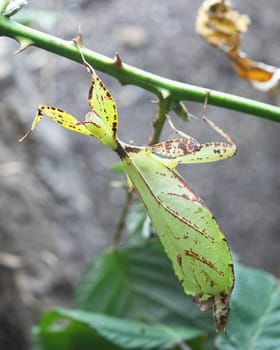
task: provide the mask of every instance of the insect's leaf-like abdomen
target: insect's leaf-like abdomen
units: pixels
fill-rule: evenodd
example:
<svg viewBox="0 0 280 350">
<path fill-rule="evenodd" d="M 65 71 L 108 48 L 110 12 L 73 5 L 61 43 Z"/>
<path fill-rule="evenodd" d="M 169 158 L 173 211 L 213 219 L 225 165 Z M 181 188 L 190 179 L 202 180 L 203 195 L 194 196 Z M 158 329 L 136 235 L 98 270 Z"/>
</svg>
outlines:
<svg viewBox="0 0 280 350">
<path fill-rule="evenodd" d="M 125 169 L 146 207 L 154 226 L 167 254 L 171 260 L 176 274 L 180 281 L 186 293 L 195 296 L 195 300 L 202 308 L 212 306 L 218 329 L 223 329 L 229 309 L 229 298 L 234 282 L 232 259 L 228 245 L 216 221 L 202 200 L 194 193 L 177 172 L 166 167 L 157 157 L 142 151 L 129 152 L 123 160 Z"/>
</svg>

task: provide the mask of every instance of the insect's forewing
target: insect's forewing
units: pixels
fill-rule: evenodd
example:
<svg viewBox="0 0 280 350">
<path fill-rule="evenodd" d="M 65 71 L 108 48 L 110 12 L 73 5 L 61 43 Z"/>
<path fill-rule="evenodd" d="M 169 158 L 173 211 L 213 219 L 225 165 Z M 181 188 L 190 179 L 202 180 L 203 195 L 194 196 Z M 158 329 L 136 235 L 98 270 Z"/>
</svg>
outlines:
<svg viewBox="0 0 280 350">
<path fill-rule="evenodd" d="M 177 172 L 167 167 L 155 156 L 143 150 L 128 152 L 122 160 L 127 174 L 135 187 L 146 207 L 155 228 L 167 254 L 171 260 L 175 271 L 186 293 L 194 296 L 197 303 L 203 309 L 213 306 L 213 312 L 218 330 L 223 329 L 225 325 L 229 310 L 229 299 L 234 283 L 234 277 L 232 259 L 228 245 L 216 222 L 211 213 L 202 200 L 194 193 Z"/>
</svg>

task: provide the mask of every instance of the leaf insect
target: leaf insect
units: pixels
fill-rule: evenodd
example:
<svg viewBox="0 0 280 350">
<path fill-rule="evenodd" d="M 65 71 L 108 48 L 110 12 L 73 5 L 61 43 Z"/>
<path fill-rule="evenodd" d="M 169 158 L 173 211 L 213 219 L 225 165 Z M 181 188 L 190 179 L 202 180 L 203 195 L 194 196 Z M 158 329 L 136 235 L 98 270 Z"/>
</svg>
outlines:
<svg viewBox="0 0 280 350">
<path fill-rule="evenodd" d="M 224 329 L 228 318 L 230 297 L 234 284 L 234 272 L 232 258 L 229 247 L 215 219 L 203 201 L 192 190 L 175 169 L 178 164 L 210 162 L 221 160 L 236 155 L 236 146 L 230 136 L 204 116 L 203 120 L 227 142 L 213 142 L 202 144 L 190 136 L 176 130 L 170 120 L 170 125 L 179 134 L 179 138 L 148 146 L 139 147 L 125 143 L 117 137 L 118 121 L 117 107 L 113 98 L 109 91 L 84 57 L 81 51 L 81 34 L 74 42 L 79 50 L 86 68 L 91 77 L 88 101 L 91 111 L 85 115 L 85 121 L 79 121 L 72 115 L 56 107 L 45 105 L 39 105 L 37 113 L 30 129 L 19 141 L 23 141 L 45 116 L 60 124 L 65 128 L 89 136 L 93 136 L 117 153 L 123 164 L 126 174 L 138 193 L 145 206 L 166 253 L 173 265 L 174 270 L 186 294 L 194 296 L 195 301 L 202 311 L 212 308 L 217 331 Z"/>
</svg>

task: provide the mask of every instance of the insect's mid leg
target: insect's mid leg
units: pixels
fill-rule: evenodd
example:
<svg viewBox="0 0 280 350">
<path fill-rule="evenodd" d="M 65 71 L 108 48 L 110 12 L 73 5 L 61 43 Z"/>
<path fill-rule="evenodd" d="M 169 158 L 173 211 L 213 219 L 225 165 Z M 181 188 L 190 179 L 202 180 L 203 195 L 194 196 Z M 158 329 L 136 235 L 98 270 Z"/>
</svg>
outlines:
<svg viewBox="0 0 280 350">
<path fill-rule="evenodd" d="M 236 146 L 234 141 L 233 140 L 230 136 L 230 135 L 225 132 L 212 121 L 210 120 L 204 115 L 202 119 L 214 130 L 221 136 L 230 144 L 234 146 Z"/>
<path fill-rule="evenodd" d="M 174 125 L 169 115 L 166 115 L 166 118 L 170 126 L 174 131 L 177 134 L 181 137 L 190 141 L 196 144 L 199 144 L 199 142 L 194 138 L 180 130 L 177 129 Z"/>
<path fill-rule="evenodd" d="M 230 144 L 234 146 L 236 146 L 234 142 L 231 137 L 213 122 L 206 117 L 206 112 L 208 104 L 208 99 L 210 95 L 211 91 L 210 90 L 206 90 L 205 100 L 204 102 L 203 109 L 203 113 L 202 120 L 204 121 L 214 130 L 221 136 Z"/>
</svg>

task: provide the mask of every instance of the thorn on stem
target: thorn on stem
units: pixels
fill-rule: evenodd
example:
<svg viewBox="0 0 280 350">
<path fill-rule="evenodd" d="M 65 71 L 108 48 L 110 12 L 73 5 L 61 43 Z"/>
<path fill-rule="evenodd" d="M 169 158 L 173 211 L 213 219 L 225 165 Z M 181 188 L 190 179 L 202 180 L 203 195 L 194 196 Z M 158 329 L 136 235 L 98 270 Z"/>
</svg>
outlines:
<svg viewBox="0 0 280 350">
<path fill-rule="evenodd" d="M 114 58 L 113 65 L 114 65 L 119 68 L 122 68 L 123 67 L 122 60 L 119 54 L 118 53 L 117 51 Z"/>
<path fill-rule="evenodd" d="M 33 42 L 31 41 L 24 41 L 18 40 L 20 45 L 19 49 L 18 49 L 11 55 L 16 55 L 20 53 L 29 47 L 33 45 Z"/>
</svg>

